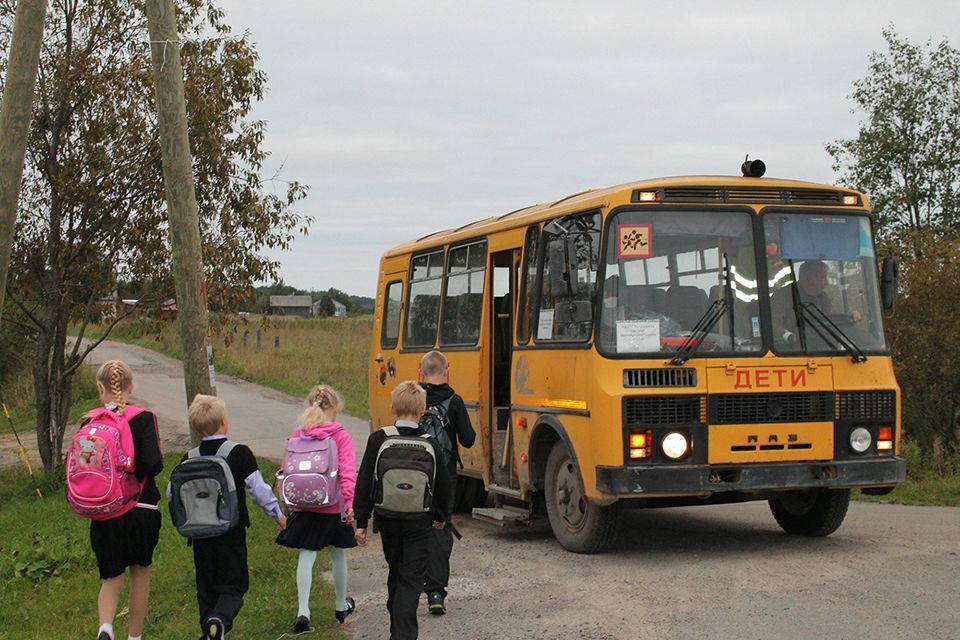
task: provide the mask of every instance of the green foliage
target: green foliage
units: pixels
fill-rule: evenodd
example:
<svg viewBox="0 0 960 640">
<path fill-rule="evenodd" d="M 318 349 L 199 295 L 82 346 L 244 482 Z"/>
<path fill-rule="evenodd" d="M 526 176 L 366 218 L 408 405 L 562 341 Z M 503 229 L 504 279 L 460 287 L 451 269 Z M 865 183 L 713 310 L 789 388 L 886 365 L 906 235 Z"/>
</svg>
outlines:
<svg viewBox="0 0 960 640">
<path fill-rule="evenodd" d="M 866 191 L 871 197 L 881 229 L 886 235 L 897 236 L 901 231 L 926 229 L 936 231 L 958 226 L 960 222 L 960 52 L 945 41 L 919 46 L 899 37 L 892 25 L 882 31 L 889 50 L 870 54 L 868 75 L 855 82 L 852 97 L 857 111 L 865 115 L 856 138 L 834 141 L 825 147 L 834 160 L 834 169 L 842 174 L 842 183 Z"/>
<path fill-rule="evenodd" d="M 47 436 L 39 439 L 41 458 L 48 469 L 60 456 L 73 375 L 88 352 L 83 348 L 67 348 L 70 332 L 84 336 L 90 323 L 103 323 L 117 312 L 107 300 L 122 289 L 153 308 L 174 294 L 167 220 L 148 31 L 142 4 L 131 0 L 83 0 L 49 4 L 34 112 L 13 248 L 4 321 L 22 329 L 32 348 L 33 375 L 44 395 L 37 398 L 36 427 Z M 251 111 L 266 89 L 266 76 L 257 68 L 258 56 L 249 34 L 233 36 L 213 0 L 177 0 L 187 113 L 200 222 L 207 297 L 212 311 L 232 310 L 253 295 L 253 282 L 278 278 L 278 262 L 265 254 L 267 249 L 285 249 L 309 223 L 293 209 L 307 193 L 303 184 L 260 178 L 267 153 L 263 147 L 266 123 L 251 118 Z M 0 44 L 7 46 L 14 19 L 15 3 L 0 3 Z M 0 81 L 8 55 L 0 54 Z M 98 325 L 108 333 L 110 324 Z"/>
<path fill-rule="evenodd" d="M 71 513 L 64 498 L 62 481 L 41 479 L 47 489 L 45 500 L 37 499 L 27 477 L 17 468 L 0 470 L 0 556 L 0 640 L 38 640 L 50 638 L 92 637 L 97 627 L 96 600 L 100 584 L 95 559 L 89 545 L 89 522 Z M 250 504 L 252 525 L 247 535 L 251 585 L 231 638 L 237 640 L 277 638 L 290 631 L 297 607 L 295 579 L 296 551 L 275 545 L 276 525 Z M 145 633 L 152 638 L 197 638 L 196 604 L 192 553 L 165 515 L 151 571 L 151 593 Z M 323 580 L 315 579 L 311 603 L 315 631 L 303 637 L 313 639 L 344 638 L 333 617 L 333 588 Z M 182 452 L 167 454 L 164 473 L 158 478 L 158 485 L 163 488 Z M 116 622 L 117 638 L 126 637 L 126 603 L 124 594 Z M 277 465 L 260 459 L 262 475 L 270 477 Z M 329 567 L 327 556 L 322 553 L 315 568 L 316 576 Z"/>
<path fill-rule="evenodd" d="M 924 238 L 915 233 L 907 237 L 912 245 L 921 249 L 922 257 L 908 260 L 901 271 L 902 292 L 895 311 L 887 317 L 887 328 L 892 347 L 897 377 L 902 389 L 904 433 L 926 451 L 935 452 L 944 447 L 954 450 L 960 449 L 960 377 L 957 373 L 957 355 L 960 351 L 960 327 L 957 322 L 960 310 L 960 239 L 954 237 Z"/>
<path fill-rule="evenodd" d="M 879 502 L 890 502 L 903 504 L 960 506 L 960 452 L 936 452 L 921 446 L 913 440 L 905 440 L 901 451 L 907 463 L 907 480 L 886 496 L 868 496 L 859 493 L 856 499 Z"/>
</svg>

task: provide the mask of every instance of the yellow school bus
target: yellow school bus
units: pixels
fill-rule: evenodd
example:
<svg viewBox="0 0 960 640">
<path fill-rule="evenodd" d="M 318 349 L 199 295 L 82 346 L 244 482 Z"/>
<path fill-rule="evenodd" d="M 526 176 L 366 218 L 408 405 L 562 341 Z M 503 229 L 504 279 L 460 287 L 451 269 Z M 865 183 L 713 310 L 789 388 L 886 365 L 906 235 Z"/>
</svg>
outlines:
<svg viewBox="0 0 960 640">
<path fill-rule="evenodd" d="M 442 349 L 451 363 L 450 383 L 464 400 L 478 434 L 476 444 L 464 452 L 457 501 L 466 508 L 490 493 L 495 506 L 477 511 L 489 517 L 546 515 L 560 544 L 571 551 L 594 554 L 610 545 L 621 509 L 768 500 L 776 522 L 792 535 L 823 536 L 837 530 L 846 514 L 851 488 L 885 494 L 906 476 L 900 450 L 900 398 L 880 309 L 892 306 L 896 288 L 895 261 L 877 259 L 868 199 L 861 193 L 828 185 L 762 177 L 762 162 L 744 163 L 743 176 L 689 176 L 654 179 L 578 193 L 429 235 L 387 251 L 381 258 L 370 359 L 371 429 L 391 424 L 389 392 L 398 381 L 417 378 L 419 360 L 427 350 Z"/>
</svg>

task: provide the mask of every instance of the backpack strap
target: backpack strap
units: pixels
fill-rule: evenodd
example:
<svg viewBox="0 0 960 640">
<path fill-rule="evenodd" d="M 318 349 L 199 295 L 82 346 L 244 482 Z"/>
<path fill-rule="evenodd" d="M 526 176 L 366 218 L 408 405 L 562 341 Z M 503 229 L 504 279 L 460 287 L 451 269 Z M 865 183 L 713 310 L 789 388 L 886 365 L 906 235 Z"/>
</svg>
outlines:
<svg viewBox="0 0 960 640">
<path fill-rule="evenodd" d="M 237 443 L 228 439 L 223 442 L 218 449 L 214 455 L 222 458 L 226 459 L 232 451 L 237 445 Z"/>
<path fill-rule="evenodd" d="M 388 437 L 399 436 L 399 431 L 395 425 L 387 426 L 381 429 Z"/>
<path fill-rule="evenodd" d="M 200 451 L 199 446 L 188 451 L 187 456 L 188 459 L 193 458 L 200 457 Z"/>
</svg>

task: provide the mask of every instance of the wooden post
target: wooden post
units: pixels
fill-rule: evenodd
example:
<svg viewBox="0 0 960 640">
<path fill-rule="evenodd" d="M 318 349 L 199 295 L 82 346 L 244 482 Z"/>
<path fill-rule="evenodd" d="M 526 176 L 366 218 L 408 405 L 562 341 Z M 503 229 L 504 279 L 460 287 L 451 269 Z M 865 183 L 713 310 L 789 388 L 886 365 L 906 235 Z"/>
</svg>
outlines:
<svg viewBox="0 0 960 640">
<path fill-rule="evenodd" d="M 15 226 L 27 144 L 32 115 L 32 104 L 38 70 L 47 0 L 18 0 L 14 28 L 11 41 L 0 115 L 0 318 L 4 307 L 6 285 L 12 248 L 13 231 Z"/>
<path fill-rule="evenodd" d="M 147 0 L 145 4 L 150 37 L 162 155 L 162 162 L 173 262 L 172 266 L 177 299 L 179 325 L 184 357 L 184 371 L 187 405 L 198 393 L 212 394 L 212 363 L 208 369 L 207 351 L 208 321 L 203 288 L 203 270 L 199 221 L 188 133 L 179 40 L 173 0 Z M 193 443 L 199 442 L 199 434 L 190 432 Z"/>
</svg>

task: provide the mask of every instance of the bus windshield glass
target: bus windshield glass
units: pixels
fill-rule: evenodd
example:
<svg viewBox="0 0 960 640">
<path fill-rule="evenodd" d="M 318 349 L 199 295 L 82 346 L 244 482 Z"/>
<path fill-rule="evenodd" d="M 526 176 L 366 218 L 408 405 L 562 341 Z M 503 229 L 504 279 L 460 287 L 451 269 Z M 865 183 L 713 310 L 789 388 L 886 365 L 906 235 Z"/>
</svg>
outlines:
<svg viewBox="0 0 960 640">
<path fill-rule="evenodd" d="M 763 220 L 774 350 L 779 353 L 842 354 L 842 346 L 837 339 L 837 333 L 863 351 L 882 351 L 887 349 L 882 324 L 876 263 L 869 219 L 865 216 L 775 212 L 765 214 Z"/>
<path fill-rule="evenodd" d="M 760 351 L 762 347 L 754 243 L 751 214 L 746 212 L 716 211 L 645 210 L 620 212 L 609 223 L 598 340 L 599 351 L 609 354 L 661 354 L 675 352 L 686 342 L 685 349 L 691 346 L 691 334 L 696 333 L 693 346 L 699 354 Z"/>
</svg>

